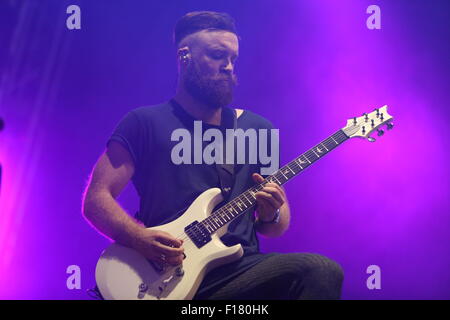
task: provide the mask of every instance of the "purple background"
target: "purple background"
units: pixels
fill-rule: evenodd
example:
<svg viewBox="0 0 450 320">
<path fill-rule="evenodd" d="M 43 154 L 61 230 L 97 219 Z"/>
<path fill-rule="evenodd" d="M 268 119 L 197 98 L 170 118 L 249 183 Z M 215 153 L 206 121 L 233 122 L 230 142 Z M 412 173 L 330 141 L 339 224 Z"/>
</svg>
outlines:
<svg viewBox="0 0 450 320">
<path fill-rule="evenodd" d="M 94 285 L 94 268 L 99 255 L 108 242 L 87 224 L 81 215 L 81 198 L 89 173 L 117 122 L 130 109 L 167 100 L 173 95 L 176 81 L 176 66 L 171 34 L 175 21 L 186 12 L 207 9 L 228 12 L 235 18 L 242 38 L 237 70 L 240 81 L 234 105 L 254 111 L 270 119 L 280 129 L 283 164 L 345 125 L 347 119 L 387 104 L 397 126 L 373 144 L 359 139 L 352 139 L 286 186 L 293 216 L 290 230 L 281 238 L 261 241 L 264 251 L 321 253 L 339 262 L 345 270 L 343 299 L 450 299 L 449 142 L 446 129 L 449 118 L 450 1 L 354 1 L 315 0 L 267 1 L 134 1 L 132 6 L 129 1 L 6 1 L 0 3 L 0 117 L 5 118 L 6 128 L 0 135 L 0 159 L 4 172 L 0 201 L 0 299 L 87 299 L 86 290 Z M 65 27 L 66 7 L 71 4 L 81 5 L 83 29 L 70 31 Z M 366 8 L 373 3 L 381 7 L 382 30 L 368 30 Z M 367 267 L 373 264 L 381 266 L 381 291 L 366 288 Z M 82 290 L 68 290 L 66 268 L 74 264 L 80 266 Z M 119 200 L 132 214 L 137 208 L 137 196 L 130 185 Z"/>
</svg>

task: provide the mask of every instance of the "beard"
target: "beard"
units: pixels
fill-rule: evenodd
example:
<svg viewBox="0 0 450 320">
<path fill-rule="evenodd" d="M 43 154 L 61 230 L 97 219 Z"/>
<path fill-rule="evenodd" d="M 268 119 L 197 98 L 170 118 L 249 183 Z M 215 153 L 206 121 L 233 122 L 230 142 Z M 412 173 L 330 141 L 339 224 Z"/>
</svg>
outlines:
<svg viewBox="0 0 450 320">
<path fill-rule="evenodd" d="M 235 75 L 221 74 L 217 76 L 207 76 L 202 73 L 198 65 L 195 61 L 191 61 L 186 73 L 184 84 L 187 91 L 196 99 L 212 109 L 216 109 L 224 107 L 230 104 L 233 99 L 234 88 L 237 84 L 237 79 Z"/>
</svg>

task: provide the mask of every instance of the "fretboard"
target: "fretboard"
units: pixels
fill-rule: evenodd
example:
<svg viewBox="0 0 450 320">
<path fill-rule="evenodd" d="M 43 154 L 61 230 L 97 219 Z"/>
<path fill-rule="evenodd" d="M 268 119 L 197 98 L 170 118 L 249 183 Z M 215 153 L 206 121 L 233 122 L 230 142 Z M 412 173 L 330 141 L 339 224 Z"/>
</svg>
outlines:
<svg viewBox="0 0 450 320">
<path fill-rule="evenodd" d="M 341 129 L 323 141 L 299 156 L 278 170 L 273 174 L 269 176 L 261 183 L 252 187 L 230 201 L 226 204 L 215 211 L 207 218 L 201 221 L 207 231 L 211 234 L 227 224 L 251 208 L 255 207 L 256 201 L 255 194 L 262 189 L 266 184 L 271 182 L 282 185 L 290 180 L 344 142 L 349 138 Z"/>
</svg>

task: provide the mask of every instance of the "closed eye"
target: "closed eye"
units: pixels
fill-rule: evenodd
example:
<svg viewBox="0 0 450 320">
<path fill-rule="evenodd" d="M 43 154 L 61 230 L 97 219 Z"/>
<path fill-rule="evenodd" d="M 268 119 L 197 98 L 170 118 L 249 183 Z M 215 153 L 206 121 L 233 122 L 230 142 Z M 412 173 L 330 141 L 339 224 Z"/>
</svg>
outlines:
<svg viewBox="0 0 450 320">
<path fill-rule="evenodd" d="M 225 51 L 219 50 L 215 50 L 211 53 L 211 57 L 214 59 L 218 59 L 216 60 L 222 59 L 224 58 L 226 54 Z"/>
</svg>

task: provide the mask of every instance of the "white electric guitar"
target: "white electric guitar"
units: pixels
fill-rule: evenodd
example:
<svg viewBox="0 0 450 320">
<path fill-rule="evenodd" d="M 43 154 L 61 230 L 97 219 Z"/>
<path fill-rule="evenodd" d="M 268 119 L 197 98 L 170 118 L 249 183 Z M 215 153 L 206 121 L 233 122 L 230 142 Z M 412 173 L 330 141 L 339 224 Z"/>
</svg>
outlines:
<svg viewBox="0 0 450 320">
<path fill-rule="evenodd" d="M 346 126 L 269 176 L 261 184 L 256 185 L 213 212 L 214 208 L 223 200 L 220 189 L 214 188 L 205 191 L 196 199 L 182 216 L 168 224 L 157 226 L 150 229 L 164 231 L 177 238 L 185 239 L 183 245 L 185 257 L 182 265 L 178 266 L 159 264 L 149 260 L 133 249 L 115 243 L 109 246 L 102 254 L 97 264 L 96 271 L 96 281 L 102 296 L 106 299 L 168 299 L 173 300 L 192 299 L 205 275 L 210 270 L 218 266 L 235 261 L 243 256 L 243 250 L 240 244 L 228 247 L 221 242 L 220 237 L 227 232 L 227 227 L 230 222 L 255 205 L 255 193 L 262 189 L 266 183 L 273 182 L 282 185 L 347 140 L 354 137 L 366 138 L 373 143 L 375 139 L 369 135 L 377 129 L 379 137 L 385 132 L 379 128 L 385 124 L 389 130 L 393 127 L 392 118 L 387 112 L 387 105 L 360 117 L 349 119 Z"/>
</svg>

